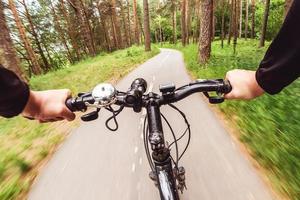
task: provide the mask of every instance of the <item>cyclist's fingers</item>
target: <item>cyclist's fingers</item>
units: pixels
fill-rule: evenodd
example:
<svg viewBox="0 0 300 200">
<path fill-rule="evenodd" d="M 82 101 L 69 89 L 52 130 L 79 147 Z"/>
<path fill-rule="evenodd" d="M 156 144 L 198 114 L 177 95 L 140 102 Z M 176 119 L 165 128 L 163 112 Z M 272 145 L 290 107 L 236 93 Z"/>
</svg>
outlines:
<svg viewBox="0 0 300 200">
<path fill-rule="evenodd" d="M 61 112 L 60 115 L 62 117 L 65 119 L 68 119 L 66 120 L 71 121 L 75 119 L 76 115 L 72 112 L 66 107 L 64 107 Z"/>
</svg>

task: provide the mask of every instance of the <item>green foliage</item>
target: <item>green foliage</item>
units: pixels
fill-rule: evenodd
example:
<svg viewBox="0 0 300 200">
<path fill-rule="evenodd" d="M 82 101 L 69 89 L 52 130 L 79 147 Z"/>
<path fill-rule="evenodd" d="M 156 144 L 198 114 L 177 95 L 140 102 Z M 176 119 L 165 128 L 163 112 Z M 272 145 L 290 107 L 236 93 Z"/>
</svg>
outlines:
<svg viewBox="0 0 300 200">
<path fill-rule="evenodd" d="M 3 200 L 12 200 L 16 198 L 18 193 L 20 193 L 22 190 L 20 184 L 19 186 L 18 178 L 20 177 L 14 177 L 14 178 L 5 183 L 0 183 L 0 199 Z"/>
<path fill-rule="evenodd" d="M 284 0 L 272 0 L 270 4 L 270 10 L 266 35 L 266 39 L 268 40 L 272 40 L 277 34 L 281 27 L 284 19 Z M 260 36 L 260 33 L 262 25 L 265 7 L 263 3 L 262 2 L 258 2 L 256 6 L 256 20 L 255 18 L 256 24 L 256 30 L 257 36 Z"/>
<path fill-rule="evenodd" d="M 299 124 L 300 120 L 300 106 L 299 102 L 300 94 L 300 80 L 297 80 L 277 95 L 271 96 L 267 94 L 255 100 L 249 101 L 227 101 L 219 106 L 220 110 L 224 113 L 230 121 L 237 125 L 240 132 L 240 138 L 251 150 L 253 156 L 266 170 L 274 186 L 280 191 L 288 195 L 291 199 L 300 200 L 300 128 Z M 254 40 L 245 41 L 240 39 L 237 54 L 233 54 L 232 46 L 226 46 L 222 49 L 219 41 L 214 42 L 212 46 L 212 57 L 208 65 L 202 66 L 197 63 L 197 45 L 190 45 L 184 48 L 179 45 L 175 48 L 182 50 L 188 68 L 195 77 L 204 79 L 209 78 L 220 78 L 225 77 L 227 71 L 236 68 L 255 70 L 263 56 L 266 49 L 258 49 L 257 46 L 258 41 Z"/>
</svg>

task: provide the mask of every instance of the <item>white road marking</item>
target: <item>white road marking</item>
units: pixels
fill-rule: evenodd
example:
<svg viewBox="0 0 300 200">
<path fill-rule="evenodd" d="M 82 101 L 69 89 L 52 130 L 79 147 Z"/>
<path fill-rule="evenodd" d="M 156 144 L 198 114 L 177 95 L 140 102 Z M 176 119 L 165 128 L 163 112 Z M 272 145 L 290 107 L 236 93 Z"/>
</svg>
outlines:
<svg viewBox="0 0 300 200">
<path fill-rule="evenodd" d="M 153 82 L 154 82 L 156 78 L 153 74 Z"/>
<path fill-rule="evenodd" d="M 134 162 L 132 165 L 132 172 L 135 172 L 136 166 Z"/>
<path fill-rule="evenodd" d="M 139 160 L 139 164 L 142 165 L 142 157 L 140 157 Z"/>
<path fill-rule="evenodd" d="M 144 138 L 143 133 L 141 133 L 140 137 L 143 141 Z"/>
<path fill-rule="evenodd" d="M 135 145 L 134 153 L 136 154 L 138 151 L 138 147 L 136 146 Z"/>
</svg>

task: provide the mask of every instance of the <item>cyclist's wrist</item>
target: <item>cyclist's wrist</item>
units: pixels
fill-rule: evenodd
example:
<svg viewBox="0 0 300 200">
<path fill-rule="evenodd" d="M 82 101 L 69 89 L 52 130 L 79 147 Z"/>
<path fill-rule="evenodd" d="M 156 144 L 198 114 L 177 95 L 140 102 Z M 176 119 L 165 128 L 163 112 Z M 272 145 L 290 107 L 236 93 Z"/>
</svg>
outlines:
<svg viewBox="0 0 300 200">
<path fill-rule="evenodd" d="M 259 84 L 256 78 L 256 72 L 252 78 L 253 78 L 253 81 L 251 81 L 251 86 L 250 86 L 252 94 L 252 97 L 255 98 L 260 96 L 264 94 L 265 92 L 261 86 Z"/>
<path fill-rule="evenodd" d="M 23 117 L 32 118 L 37 118 L 38 114 L 39 112 L 40 114 L 40 104 L 38 96 L 38 92 L 32 91 L 30 91 L 29 97 L 26 105 L 24 109 L 21 114 L 22 114 Z"/>
</svg>

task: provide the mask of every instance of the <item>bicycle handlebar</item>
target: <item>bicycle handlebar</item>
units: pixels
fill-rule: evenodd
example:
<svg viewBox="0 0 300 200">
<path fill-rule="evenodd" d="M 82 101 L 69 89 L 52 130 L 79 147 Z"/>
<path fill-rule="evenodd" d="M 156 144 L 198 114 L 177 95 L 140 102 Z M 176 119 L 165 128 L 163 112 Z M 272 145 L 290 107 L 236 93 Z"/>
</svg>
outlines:
<svg viewBox="0 0 300 200">
<path fill-rule="evenodd" d="M 211 103 L 220 103 L 224 101 L 224 97 L 218 94 L 225 94 L 230 92 L 232 88 L 229 82 L 221 79 L 211 80 L 203 80 L 194 82 L 176 89 L 174 84 L 162 85 L 160 87 L 160 91 L 163 95 L 159 95 L 154 93 L 144 94 L 148 85 L 144 79 L 136 79 L 132 84 L 128 92 L 122 92 L 116 91 L 112 99 L 105 99 L 110 101 L 105 105 L 105 103 L 97 101 L 93 95 L 94 91 L 86 93 L 80 93 L 77 97 L 68 99 L 67 98 L 66 105 L 72 112 L 79 111 L 85 111 L 89 107 L 95 107 L 99 108 L 108 105 L 114 104 L 122 106 L 134 108 L 134 112 L 138 112 L 149 103 L 149 99 L 154 99 L 158 101 L 159 105 L 163 105 L 173 103 L 181 100 L 194 93 L 201 92 L 205 94 L 209 99 Z M 208 92 L 215 92 L 219 95 L 213 97 L 209 96 Z M 105 88 L 103 86 L 102 91 L 104 92 Z"/>
</svg>

